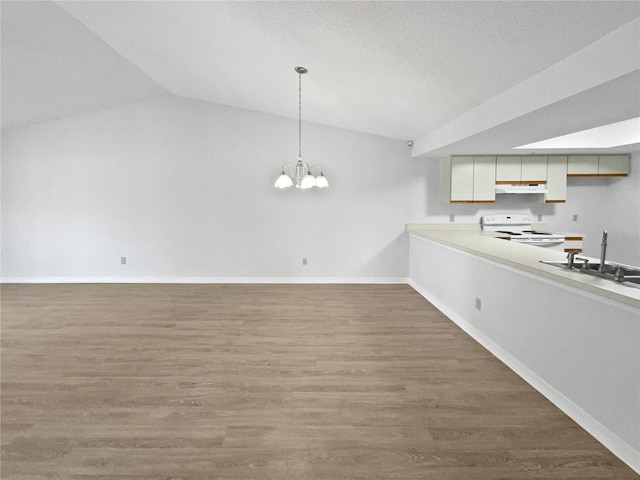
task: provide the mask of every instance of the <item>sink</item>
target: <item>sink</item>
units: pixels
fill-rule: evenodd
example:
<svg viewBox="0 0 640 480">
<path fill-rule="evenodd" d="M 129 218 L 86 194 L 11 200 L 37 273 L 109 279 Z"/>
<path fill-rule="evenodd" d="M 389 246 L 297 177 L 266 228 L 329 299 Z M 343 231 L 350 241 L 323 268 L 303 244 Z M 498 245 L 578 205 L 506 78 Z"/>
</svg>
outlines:
<svg viewBox="0 0 640 480">
<path fill-rule="evenodd" d="M 597 261 L 587 263 L 585 267 L 583 258 L 576 257 L 572 268 L 569 268 L 568 261 L 539 261 L 542 263 L 577 272 L 605 278 L 620 282 L 628 282 L 640 285 L 640 267 L 636 267 L 610 262 L 605 263 L 603 272 L 600 271 L 600 263 Z"/>
</svg>

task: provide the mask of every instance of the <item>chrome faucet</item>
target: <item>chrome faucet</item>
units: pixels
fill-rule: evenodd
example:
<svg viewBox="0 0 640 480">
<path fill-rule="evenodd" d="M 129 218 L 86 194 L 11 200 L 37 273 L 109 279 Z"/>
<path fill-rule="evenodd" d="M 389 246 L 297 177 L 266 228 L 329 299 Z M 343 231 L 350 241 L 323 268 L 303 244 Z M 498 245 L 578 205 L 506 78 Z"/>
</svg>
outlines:
<svg viewBox="0 0 640 480">
<path fill-rule="evenodd" d="M 604 230 L 603 233 L 602 237 L 601 250 L 600 262 L 599 271 L 601 273 L 605 273 L 606 271 L 605 262 L 607 243 L 607 237 L 608 235 L 606 230 Z"/>
<path fill-rule="evenodd" d="M 575 257 L 578 252 L 576 251 L 569 251 L 567 257 L 568 261 L 567 262 L 567 267 L 568 269 L 572 269 L 574 266 Z"/>
</svg>

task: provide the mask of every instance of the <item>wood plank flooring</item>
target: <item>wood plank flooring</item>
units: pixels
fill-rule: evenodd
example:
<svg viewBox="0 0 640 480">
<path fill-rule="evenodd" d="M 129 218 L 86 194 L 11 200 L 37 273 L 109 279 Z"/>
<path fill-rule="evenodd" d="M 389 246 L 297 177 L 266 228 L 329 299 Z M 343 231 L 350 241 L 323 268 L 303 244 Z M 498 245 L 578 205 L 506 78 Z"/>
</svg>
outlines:
<svg viewBox="0 0 640 480">
<path fill-rule="evenodd" d="M 1 479 L 8 480 L 307 479 L 312 480 L 381 479 L 511 480 L 524 479 L 638 479 L 636 474 L 406 285 L 6 285 L 2 286 L 1 394 L 2 434 Z"/>
</svg>

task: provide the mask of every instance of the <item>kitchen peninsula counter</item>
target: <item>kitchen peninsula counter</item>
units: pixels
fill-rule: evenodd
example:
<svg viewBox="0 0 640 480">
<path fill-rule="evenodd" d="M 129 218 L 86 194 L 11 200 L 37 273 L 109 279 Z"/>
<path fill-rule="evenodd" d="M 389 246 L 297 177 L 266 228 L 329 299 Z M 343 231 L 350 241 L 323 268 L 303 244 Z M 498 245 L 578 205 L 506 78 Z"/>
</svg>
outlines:
<svg viewBox="0 0 640 480">
<path fill-rule="evenodd" d="M 504 235 L 483 232 L 477 224 L 407 224 L 406 231 L 411 235 L 433 241 L 462 251 L 480 256 L 508 266 L 562 283 L 584 291 L 635 307 L 640 309 L 640 287 L 639 287 L 560 268 L 555 266 L 543 264 L 539 260 L 548 260 L 561 261 L 566 260 L 566 254 L 560 251 L 536 246 L 526 245 L 508 241 Z"/>
<path fill-rule="evenodd" d="M 409 281 L 411 286 L 434 306 L 518 374 L 635 470 L 640 472 L 640 288 L 574 271 L 540 263 L 540 260 L 566 260 L 565 254 L 561 251 L 509 241 L 497 235 L 483 233 L 479 225 L 407 225 L 406 230 L 409 234 Z"/>
</svg>

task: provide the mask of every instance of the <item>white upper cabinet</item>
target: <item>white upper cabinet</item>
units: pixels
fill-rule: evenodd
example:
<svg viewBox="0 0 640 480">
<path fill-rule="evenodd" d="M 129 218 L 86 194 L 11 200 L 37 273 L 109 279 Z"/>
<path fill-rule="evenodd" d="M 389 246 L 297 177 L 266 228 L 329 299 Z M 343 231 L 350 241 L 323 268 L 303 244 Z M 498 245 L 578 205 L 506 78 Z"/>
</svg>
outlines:
<svg viewBox="0 0 640 480">
<path fill-rule="evenodd" d="M 618 155 L 572 155 L 568 156 L 568 176 L 627 176 L 629 173 L 629 155 L 624 154 Z"/>
<path fill-rule="evenodd" d="M 615 176 L 628 176 L 630 169 L 630 159 L 629 155 L 601 155 L 598 159 L 598 175 Z"/>
<path fill-rule="evenodd" d="M 496 157 L 472 156 L 452 156 L 443 163 L 442 168 L 441 187 L 443 194 L 443 200 L 454 203 L 495 202 Z"/>
<path fill-rule="evenodd" d="M 495 202 L 496 168 L 496 157 L 474 157 L 474 175 L 473 198 L 473 202 Z"/>
<path fill-rule="evenodd" d="M 521 181 L 528 183 L 543 183 L 547 181 L 547 156 L 522 156 L 521 177 Z"/>
<path fill-rule="evenodd" d="M 513 156 L 504 155 L 492 156 L 487 155 L 477 156 L 452 156 L 443 160 L 441 171 L 441 201 L 456 203 L 470 203 L 495 202 L 496 184 L 526 184 L 539 183 L 546 184 L 547 192 L 545 199 L 547 203 L 565 202 L 566 198 L 568 176 L 625 176 L 629 174 L 630 158 L 629 154 L 613 154 L 609 155 L 543 155 Z"/>
<path fill-rule="evenodd" d="M 522 161 L 522 156 L 498 156 L 496 159 L 496 182 L 507 182 L 507 183 L 520 181 L 521 177 Z"/>
<path fill-rule="evenodd" d="M 583 176 L 598 175 L 598 155 L 572 155 L 568 157 L 568 170 L 567 172 L 569 176 Z"/>
<path fill-rule="evenodd" d="M 567 168 L 568 164 L 567 160 L 567 156 L 549 156 L 547 159 L 547 192 L 545 200 L 548 203 L 562 203 L 566 201 L 567 181 Z"/>
<path fill-rule="evenodd" d="M 474 180 L 474 166 L 473 157 L 452 157 L 450 167 L 450 202 L 469 202 L 473 201 Z"/>
<path fill-rule="evenodd" d="M 496 156 L 496 183 L 544 183 L 547 179 L 547 156 Z"/>
</svg>

